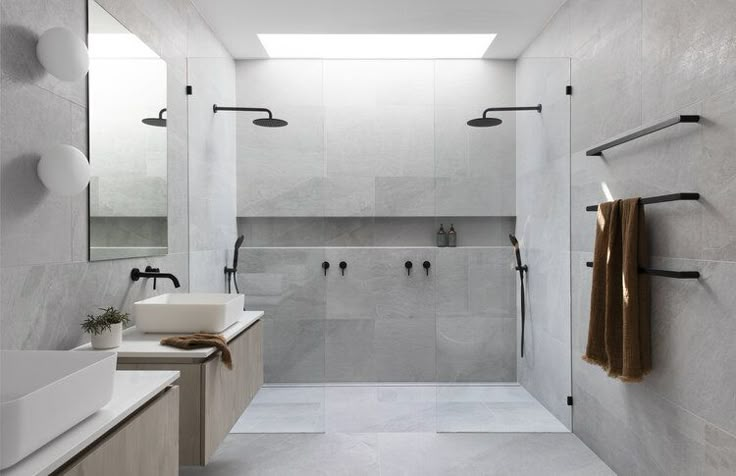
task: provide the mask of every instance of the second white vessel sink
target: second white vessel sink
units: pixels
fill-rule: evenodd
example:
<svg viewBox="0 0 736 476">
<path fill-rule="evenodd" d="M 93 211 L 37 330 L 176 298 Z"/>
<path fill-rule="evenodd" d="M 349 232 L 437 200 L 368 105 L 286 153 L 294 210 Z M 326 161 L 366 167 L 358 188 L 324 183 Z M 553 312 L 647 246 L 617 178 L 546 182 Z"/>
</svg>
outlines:
<svg viewBox="0 0 736 476">
<path fill-rule="evenodd" d="M 115 352 L 28 351 L 0 351 L 0 410 L 2 421 L 0 428 L 0 470 L 13 465 L 100 409 L 112 399 L 114 378 L 117 361 Z"/>
<path fill-rule="evenodd" d="M 138 330 L 147 333 L 192 333 L 196 332 L 217 333 L 221 332 L 237 321 L 242 314 L 244 303 L 244 295 L 240 294 L 172 293 L 157 296 L 134 303 L 135 324 Z"/>
</svg>

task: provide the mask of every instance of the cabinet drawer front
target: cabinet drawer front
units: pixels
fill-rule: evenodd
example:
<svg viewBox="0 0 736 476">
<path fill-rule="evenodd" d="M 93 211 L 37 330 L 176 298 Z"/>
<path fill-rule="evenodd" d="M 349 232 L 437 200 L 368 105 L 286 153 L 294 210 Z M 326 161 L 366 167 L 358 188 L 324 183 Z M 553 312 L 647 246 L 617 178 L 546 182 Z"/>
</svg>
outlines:
<svg viewBox="0 0 736 476">
<path fill-rule="evenodd" d="M 178 428 L 179 408 L 179 387 L 170 387 L 119 427 L 83 452 L 70 466 L 61 469 L 57 474 L 76 476 L 104 475 L 109 476 L 174 476 L 178 474 L 179 460 L 179 432 Z"/>
<path fill-rule="evenodd" d="M 232 355 L 233 370 L 227 369 L 218 357 L 206 363 L 204 392 L 205 410 L 205 446 L 204 450 L 206 463 L 251 401 L 263 383 L 262 334 L 262 324 L 259 320 L 229 343 Z"/>
</svg>

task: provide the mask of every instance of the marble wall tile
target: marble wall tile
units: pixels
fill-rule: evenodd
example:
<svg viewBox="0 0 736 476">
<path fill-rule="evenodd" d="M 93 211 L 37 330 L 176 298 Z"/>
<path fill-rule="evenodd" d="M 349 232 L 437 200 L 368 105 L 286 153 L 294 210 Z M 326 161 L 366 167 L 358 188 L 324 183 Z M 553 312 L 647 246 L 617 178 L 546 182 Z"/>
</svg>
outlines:
<svg viewBox="0 0 736 476">
<path fill-rule="evenodd" d="M 433 270 L 437 282 L 435 295 L 437 317 L 500 318 L 513 318 L 516 306 L 514 297 L 516 276 L 512 268 L 512 247 L 500 247 L 498 248 L 437 249 L 437 262 Z"/>
<path fill-rule="evenodd" d="M 703 124 L 702 129 L 702 151 L 696 156 L 701 163 L 696 172 L 698 177 L 695 189 L 702 194 L 701 207 L 703 214 L 700 240 L 701 258 L 706 259 L 736 261 L 736 242 L 734 238 L 736 231 L 735 198 L 736 170 L 733 159 L 733 152 L 736 147 L 736 104 L 736 86 L 727 92 L 705 100 L 702 105 Z M 694 229 L 688 227 L 688 232 L 695 233 Z"/>
<path fill-rule="evenodd" d="M 572 116 L 571 147 L 572 152 L 589 148 L 627 130 L 641 125 L 641 11 L 632 10 L 626 15 L 624 24 L 600 37 L 588 42 L 576 52 L 572 64 L 572 82 L 576 92 L 572 97 Z"/>
<path fill-rule="evenodd" d="M 435 360 L 436 356 L 436 336 L 435 321 L 431 319 L 422 319 L 398 317 L 377 323 L 374 332 L 374 350 L 376 361 L 376 379 L 380 382 L 399 382 L 403 381 L 422 382 L 434 381 L 436 372 Z"/>
<path fill-rule="evenodd" d="M 1 210 L 3 226 L 2 239 L 3 244 L 1 258 L 4 266 L 70 261 L 72 249 L 71 237 L 72 199 L 53 195 L 48 191 L 38 178 L 36 167 L 44 150 L 58 144 L 69 144 L 74 142 L 72 127 L 72 103 L 44 89 L 12 79 L 3 74 L 1 97 L 3 112 L 0 118 L 0 126 L 3 132 L 2 151 L 2 203 Z"/>
<path fill-rule="evenodd" d="M 241 290 L 245 295 L 246 308 L 264 310 L 272 320 L 297 320 L 304 319 L 313 320 L 324 319 L 326 312 L 326 280 L 321 265 L 325 258 L 325 250 L 318 248 L 248 248 L 242 247 L 239 254 L 239 279 Z"/>
<path fill-rule="evenodd" d="M 242 169 L 238 168 L 238 194 L 237 217 L 321 217 L 324 213 L 323 186 L 324 180 L 319 177 L 297 177 L 291 176 L 269 177 L 260 177 L 243 175 Z"/>
<path fill-rule="evenodd" d="M 388 249 L 376 249 L 371 259 L 371 275 L 368 281 L 368 286 L 376 299 L 375 306 L 376 317 L 383 320 L 404 319 L 411 319 L 434 320 L 435 314 L 434 295 L 436 291 L 437 278 L 432 272 L 427 276 L 422 265 L 424 261 L 436 262 L 436 248 L 390 248 Z M 405 261 L 411 261 L 413 265 L 410 276 L 405 267 Z"/>
<path fill-rule="evenodd" d="M 374 334 L 375 319 L 331 319 L 326 322 L 325 350 L 326 354 L 326 382 L 370 382 L 376 380 L 374 347 L 375 343 Z"/>
<path fill-rule="evenodd" d="M 736 11 L 732 2 L 727 0 L 674 1 L 652 0 L 643 0 L 642 103 L 642 113 L 645 121 L 651 121 L 734 86 L 736 47 L 733 37 L 733 24 L 736 20 Z"/>
<path fill-rule="evenodd" d="M 571 6 L 572 2 L 568 1 L 563 4 L 549 21 L 542 31 L 521 54 L 519 58 L 551 58 L 568 57 L 572 56 L 573 47 L 572 43 Z"/>
<path fill-rule="evenodd" d="M 2 22 L 0 26 L 2 37 L 2 51 L 0 55 L 3 74 L 25 85 L 34 85 L 85 108 L 87 103 L 86 78 L 71 82 L 60 81 L 45 70 L 36 57 L 36 44 L 40 35 L 51 28 L 63 25 L 84 41 L 86 34 L 86 0 L 9 0 L 2 3 Z"/>
<path fill-rule="evenodd" d="M 435 179 L 431 177 L 375 177 L 375 216 L 397 216 L 402 217 L 435 216 L 436 212 L 435 203 Z"/>
<path fill-rule="evenodd" d="M 312 383 L 325 381 L 325 319 L 283 319 L 267 318 L 264 322 L 264 381 L 268 383 Z"/>
<path fill-rule="evenodd" d="M 226 277 L 223 271 L 224 266 L 232 266 L 232 252 L 224 249 L 212 250 L 197 251 L 193 250 L 189 253 L 190 285 L 191 292 L 221 293 L 227 292 L 227 282 Z M 231 292 L 236 292 L 233 288 Z"/>
<path fill-rule="evenodd" d="M 515 319 L 487 319 L 474 317 L 461 319 L 437 317 L 437 380 L 444 382 L 516 382 L 516 330 Z"/>
<path fill-rule="evenodd" d="M 362 217 L 364 216 L 352 217 L 326 217 L 324 221 L 324 237 L 323 244 L 327 246 L 370 246 L 376 244 L 375 237 L 376 239 L 375 221 L 374 217 Z"/>
<path fill-rule="evenodd" d="M 626 29 L 631 19 L 641 15 L 643 0 L 621 0 L 616 2 L 589 0 L 570 0 L 568 4 L 570 28 L 569 53 L 561 55 L 548 55 L 552 56 L 573 56 L 582 48 L 589 44 L 599 41 L 604 37 L 618 30 Z"/>
<path fill-rule="evenodd" d="M 382 297 L 377 293 L 376 282 L 381 280 L 383 276 L 376 276 L 377 267 L 375 262 L 383 252 L 374 248 L 327 248 L 325 258 L 330 264 L 326 288 L 326 315 L 328 319 L 375 319 L 378 315 L 378 310 Z M 339 266 L 340 261 L 344 261 L 348 264 L 343 274 Z M 395 264 L 403 266 L 403 262 Z"/>
<path fill-rule="evenodd" d="M 317 217 L 249 217 L 245 218 L 238 218 L 238 234 L 245 235 L 244 247 L 301 247 L 320 246 L 324 245 L 324 237 L 325 219 Z"/>
<path fill-rule="evenodd" d="M 448 178 L 438 177 L 436 181 L 435 194 L 436 214 L 444 216 L 514 216 L 515 210 L 515 182 L 509 179 L 513 174 L 513 159 L 508 159 L 508 166 L 498 167 L 500 174 L 494 177 L 486 177 Z M 503 172 L 504 167 L 507 173 Z"/>
<path fill-rule="evenodd" d="M 324 216 L 329 217 L 373 217 L 375 212 L 375 193 L 374 180 L 369 177 L 355 177 L 335 178 L 329 177 L 324 179 L 323 184 L 324 210 Z"/>
<path fill-rule="evenodd" d="M 476 215 L 513 215 L 498 202 L 507 191 L 511 192 L 511 208 L 513 210 L 513 197 L 516 117 L 515 113 L 500 113 L 505 124 L 492 130 L 467 127 L 466 121 L 479 116 L 485 108 L 515 103 L 514 63 L 507 61 L 484 62 L 460 60 L 435 62 L 435 174 L 438 178 L 437 202 L 438 214 L 471 216 Z M 475 201 L 472 196 L 462 193 L 462 186 L 469 186 L 475 195 L 480 193 L 483 198 Z M 481 179 L 476 183 L 461 183 L 465 179 Z M 442 208 L 444 202 L 447 208 Z"/>
<path fill-rule="evenodd" d="M 173 285 L 168 281 L 160 281 L 157 291 L 153 291 L 151 282 L 145 279 L 133 284 L 129 277 L 131 268 L 136 267 L 142 268 L 149 264 L 173 273 L 179 278 L 183 289 L 188 289 L 188 258 L 186 254 L 168 255 L 168 256 L 86 263 L 85 262 L 9 267 L 0 268 L 0 306 L 2 310 L 0 317 L 2 349 L 59 349 L 69 349 L 86 341 L 79 326 L 87 314 L 98 312 L 98 308 L 112 306 L 130 313 L 133 321 L 132 306 L 133 302 L 161 293 L 174 292 Z"/>
</svg>

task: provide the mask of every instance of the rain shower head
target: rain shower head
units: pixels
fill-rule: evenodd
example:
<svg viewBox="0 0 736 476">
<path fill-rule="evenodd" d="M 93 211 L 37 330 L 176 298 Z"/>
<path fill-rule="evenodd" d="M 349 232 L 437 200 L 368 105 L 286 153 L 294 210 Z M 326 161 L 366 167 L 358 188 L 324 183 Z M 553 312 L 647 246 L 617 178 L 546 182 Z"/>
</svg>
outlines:
<svg viewBox="0 0 736 476">
<path fill-rule="evenodd" d="M 483 118 L 478 118 L 467 121 L 467 125 L 473 127 L 491 127 L 499 125 L 503 122 L 501 119 L 495 118 L 491 118 L 481 117 Z"/>
<path fill-rule="evenodd" d="M 287 121 L 281 119 L 273 118 L 272 112 L 266 108 L 235 107 L 221 107 L 215 104 L 213 106 L 213 112 L 216 113 L 220 111 L 249 112 L 264 112 L 268 114 L 268 118 L 261 118 L 253 120 L 253 124 L 258 126 L 272 128 L 283 127 L 289 124 Z"/>
<path fill-rule="evenodd" d="M 263 127 L 269 127 L 271 128 L 288 126 L 288 122 L 284 120 L 275 118 L 261 118 L 253 120 L 253 124 Z"/>
<path fill-rule="evenodd" d="M 146 125 L 157 127 L 167 127 L 167 119 L 162 116 L 168 110 L 165 108 L 161 109 L 157 118 L 146 118 L 142 119 L 142 123 Z"/>
<path fill-rule="evenodd" d="M 499 125 L 504 121 L 498 118 L 487 117 L 487 112 L 498 111 L 519 111 L 534 110 L 540 113 L 542 112 L 542 105 L 538 104 L 537 106 L 531 107 L 507 107 L 491 108 L 485 109 L 481 118 L 472 119 L 467 122 L 467 125 L 473 127 L 491 127 Z"/>
</svg>

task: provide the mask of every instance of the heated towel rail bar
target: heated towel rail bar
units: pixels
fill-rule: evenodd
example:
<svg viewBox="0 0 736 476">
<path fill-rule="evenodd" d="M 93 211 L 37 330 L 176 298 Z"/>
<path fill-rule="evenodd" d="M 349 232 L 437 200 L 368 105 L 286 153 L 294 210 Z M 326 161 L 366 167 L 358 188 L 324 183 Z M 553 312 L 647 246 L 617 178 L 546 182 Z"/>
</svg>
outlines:
<svg viewBox="0 0 736 476">
<path fill-rule="evenodd" d="M 693 192 L 684 192 L 682 193 L 678 193 L 658 196 L 643 198 L 641 199 L 641 203 L 645 205 L 650 204 L 660 203 L 673 201 L 686 200 L 699 200 L 701 194 Z M 598 211 L 598 205 L 592 205 L 586 207 L 586 211 Z"/>
<path fill-rule="evenodd" d="M 678 279 L 697 279 L 700 277 L 700 273 L 697 271 L 675 271 L 665 270 L 646 268 L 640 268 L 639 271 L 642 274 Z M 593 262 L 586 262 L 586 267 L 593 268 Z"/>
<path fill-rule="evenodd" d="M 700 119 L 700 115 L 680 115 L 621 137 L 586 151 L 586 156 L 601 156 L 603 151 L 608 149 L 653 133 L 680 123 L 697 123 Z"/>
</svg>

